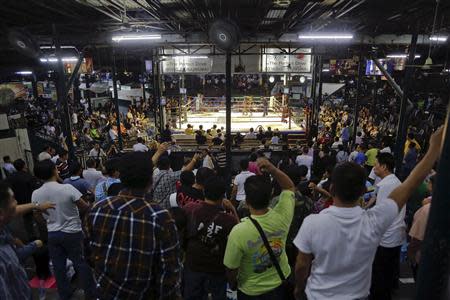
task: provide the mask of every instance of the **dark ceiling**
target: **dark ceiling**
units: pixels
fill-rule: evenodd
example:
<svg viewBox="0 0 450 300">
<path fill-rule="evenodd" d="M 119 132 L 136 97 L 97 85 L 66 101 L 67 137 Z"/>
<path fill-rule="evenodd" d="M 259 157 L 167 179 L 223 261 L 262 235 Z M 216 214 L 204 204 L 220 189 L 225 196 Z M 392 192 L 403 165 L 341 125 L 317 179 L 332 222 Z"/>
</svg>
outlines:
<svg viewBox="0 0 450 300">
<path fill-rule="evenodd" d="M 180 34 L 188 40 L 190 36 L 201 35 L 207 43 L 206 33 L 210 23 L 217 18 L 224 17 L 232 18 L 239 26 L 244 38 L 268 33 L 276 38 L 286 33 L 295 33 L 303 31 L 350 31 L 358 34 L 372 36 L 383 34 L 404 34 L 416 31 L 422 34 L 431 34 L 436 1 L 432 0 L 323 0 L 319 1 L 283 0 L 165 0 L 157 1 L 141 0 L 2 0 L 0 8 L 1 24 L 4 28 L 0 34 L 0 66 L 18 63 L 6 40 L 7 29 L 14 28 L 25 29 L 33 35 L 41 45 L 53 43 L 52 24 L 56 24 L 62 43 L 79 46 L 94 44 L 99 47 L 110 45 L 110 36 L 115 33 L 145 32 L 172 33 Z M 435 32 L 450 32 L 450 0 L 440 0 Z"/>
</svg>

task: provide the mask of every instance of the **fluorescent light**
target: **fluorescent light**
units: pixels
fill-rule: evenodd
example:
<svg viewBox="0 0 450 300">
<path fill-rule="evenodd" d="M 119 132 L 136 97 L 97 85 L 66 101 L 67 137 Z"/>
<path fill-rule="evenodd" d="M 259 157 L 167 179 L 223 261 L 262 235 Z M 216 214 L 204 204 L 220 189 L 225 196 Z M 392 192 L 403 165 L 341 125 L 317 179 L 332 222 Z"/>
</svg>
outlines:
<svg viewBox="0 0 450 300">
<path fill-rule="evenodd" d="M 195 59 L 206 59 L 209 57 L 207 56 L 194 56 L 185 55 L 181 56 L 174 56 L 175 59 L 182 59 L 186 58 Z"/>
<path fill-rule="evenodd" d="M 408 58 L 409 54 L 389 54 L 385 56 L 388 58 Z M 417 54 L 413 57 L 418 58 L 422 57 L 421 56 L 420 54 Z"/>
<path fill-rule="evenodd" d="M 55 46 L 40 46 L 40 49 L 55 49 Z M 60 46 L 61 49 L 74 49 L 77 47 L 73 46 Z"/>
<path fill-rule="evenodd" d="M 321 70 L 323 71 L 321 72 L 329 72 L 330 70 L 325 68 Z"/>
<path fill-rule="evenodd" d="M 269 82 L 272 83 L 276 80 L 275 79 L 274 76 L 270 76 L 269 78 Z"/>
<path fill-rule="evenodd" d="M 299 83 L 304 83 L 306 81 L 306 77 L 304 76 L 300 76 L 299 81 L 301 82 Z"/>
<path fill-rule="evenodd" d="M 429 40 L 433 41 L 442 42 L 446 42 L 448 38 L 447 36 L 441 36 L 433 35 L 435 36 L 431 36 L 430 35 Z"/>
<path fill-rule="evenodd" d="M 16 73 L 16 74 L 23 75 L 30 75 L 34 73 L 31 71 L 19 71 L 17 72 Z"/>
<path fill-rule="evenodd" d="M 327 40 L 334 39 L 352 39 L 354 35 L 350 34 L 322 34 L 318 33 L 320 34 L 301 34 L 297 37 L 300 39 L 329 39 Z"/>
<path fill-rule="evenodd" d="M 122 35 L 114 36 L 112 37 L 112 41 L 118 42 L 130 40 L 152 40 L 161 39 L 161 35 L 157 34 L 149 34 L 147 35 Z"/>
<path fill-rule="evenodd" d="M 64 62 L 77 62 L 78 60 L 78 58 L 76 57 L 63 57 L 62 60 Z"/>
</svg>

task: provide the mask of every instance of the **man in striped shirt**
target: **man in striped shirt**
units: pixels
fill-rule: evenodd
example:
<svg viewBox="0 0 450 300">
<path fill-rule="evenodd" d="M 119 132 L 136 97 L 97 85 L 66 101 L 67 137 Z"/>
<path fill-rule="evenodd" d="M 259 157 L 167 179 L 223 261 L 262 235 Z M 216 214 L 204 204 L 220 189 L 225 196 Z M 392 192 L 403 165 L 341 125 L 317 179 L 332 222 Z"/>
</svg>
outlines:
<svg viewBox="0 0 450 300">
<path fill-rule="evenodd" d="M 168 212 L 146 197 L 152 183 L 152 174 L 153 164 L 146 153 L 140 152 L 132 152 L 123 157 L 120 166 L 120 178 L 124 188 L 118 196 L 109 198 L 95 204 L 86 219 L 85 231 L 90 241 L 91 256 L 99 294 L 104 299 L 136 300 L 141 299 L 182 299 L 180 289 L 181 280 L 180 276 L 181 268 L 179 239 L 175 223 Z"/>
</svg>

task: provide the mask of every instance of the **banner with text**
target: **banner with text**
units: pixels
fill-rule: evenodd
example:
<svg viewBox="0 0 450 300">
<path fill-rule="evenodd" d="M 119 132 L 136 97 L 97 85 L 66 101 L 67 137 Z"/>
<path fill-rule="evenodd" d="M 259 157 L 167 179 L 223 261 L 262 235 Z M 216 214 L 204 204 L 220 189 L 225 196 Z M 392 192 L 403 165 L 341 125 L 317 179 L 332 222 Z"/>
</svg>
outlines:
<svg viewBox="0 0 450 300">
<path fill-rule="evenodd" d="M 193 57 L 176 56 L 172 57 L 166 57 L 162 64 L 162 73 L 170 74 L 171 73 L 207 73 L 211 72 L 212 66 L 212 59 L 208 57 Z"/>
<path fill-rule="evenodd" d="M 285 73 L 311 73 L 311 55 L 305 54 L 306 53 L 311 53 L 311 48 L 300 48 L 296 50 L 294 54 L 289 55 L 280 53 L 282 49 L 276 48 L 266 48 L 266 54 L 261 55 L 262 63 L 260 64 L 262 67 L 262 72 Z M 283 50 L 287 52 L 290 50 L 285 47 Z"/>
</svg>

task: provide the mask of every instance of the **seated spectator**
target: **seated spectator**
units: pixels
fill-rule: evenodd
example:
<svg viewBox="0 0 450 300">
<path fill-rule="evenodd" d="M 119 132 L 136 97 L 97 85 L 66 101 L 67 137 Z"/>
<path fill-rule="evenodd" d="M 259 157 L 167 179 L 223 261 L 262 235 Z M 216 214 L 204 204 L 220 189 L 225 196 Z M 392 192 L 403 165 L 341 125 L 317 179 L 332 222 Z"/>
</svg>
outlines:
<svg viewBox="0 0 450 300">
<path fill-rule="evenodd" d="M 207 140 L 206 136 L 199 130 L 196 132 L 195 139 L 198 145 L 205 145 L 207 141 Z"/>
<path fill-rule="evenodd" d="M 247 139 L 256 139 L 257 136 L 256 135 L 253 128 L 250 128 L 249 132 L 246 134 L 244 138 Z"/>
<path fill-rule="evenodd" d="M 192 125 L 191 124 L 187 124 L 187 127 L 184 132 L 187 135 L 194 135 L 194 130 Z"/>
<path fill-rule="evenodd" d="M 256 136 L 257 139 L 261 141 L 261 140 L 265 139 L 265 134 L 262 127 L 260 127 Z"/>
<path fill-rule="evenodd" d="M 218 146 L 222 145 L 223 142 L 222 135 L 221 133 L 218 133 L 217 136 L 212 139 L 212 141 L 213 145 Z"/>
<path fill-rule="evenodd" d="M 137 152 L 132 152 L 121 158 L 120 171 L 120 179 L 124 187 L 118 196 L 109 198 L 101 202 L 97 202 L 90 211 L 85 221 L 85 232 L 90 243 L 91 257 L 95 276 L 97 280 L 97 292 L 103 299 L 181 299 L 181 253 L 176 226 L 169 212 L 145 197 L 152 184 L 152 162 L 145 153 Z"/>
<path fill-rule="evenodd" d="M 82 195 L 86 195 L 88 192 L 93 193 L 93 190 L 88 182 L 83 178 L 81 178 L 82 172 L 83 170 L 81 164 L 78 162 L 74 162 L 71 167 L 70 170 L 71 176 L 63 181 L 64 184 L 69 184 L 76 188 Z"/>
<path fill-rule="evenodd" d="M 331 149 L 337 151 L 338 149 L 338 148 L 339 145 L 343 145 L 342 141 L 340 141 L 339 137 L 335 137 L 334 140 L 333 145 L 332 143 Z"/>
<path fill-rule="evenodd" d="M 187 204 L 183 209 L 186 215 L 186 247 L 184 281 L 184 299 L 189 300 L 206 299 L 210 293 L 213 299 L 226 299 L 227 280 L 225 274 L 225 268 L 223 264 L 223 260 L 228 236 L 233 226 L 239 222 L 239 218 L 233 205 L 228 200 L 224 200 L 226 185 L 222 179 L 216 176 L 209 177 L 205 184 L 205 200 L 201 202 L 192 202 Z"/>
<path fill-rule="evenodd" d="M 309 299 L 328 299 L 330 294 L 337 299 L 363 299 L 369 296 L 372 265 L 380 239 L 394 220 L 413 192 L 429 173 L 435 162 L 439 158 L 442 140 L 442 128 L 431 136 L 429 150 L 424 158 L 405 181 L 393 191 L 385 201 L 371 209 L 363 210 L 358 204 L 359 199 L 365 191 L 366 174 L 363 168 L 353 163 L 346 163 L 336 166 L 332 176 L 332 191 L 334 198 L 334 205 L 320 214 L 308 216 L 304 221 L 294 242 L 299 250 L 296 267 L 296 297 L 300 297 L 306 286 L 306 294 Z M 346 241 L 346 246 L 342 247 L 342 241 Z M 322 284 L 331 281 L 332 285 Z"/>
<path fill-rule="evenodd" d="M 238 146 L 243 143 L 244 140 L 244 136 L 239 132 L 237 132 L 234 138 L 234 143 L 237 147 Z"/>
<path fill-rule="evenodd" d="M 170 125 L 168 124 L 166 124 L 165 128 L 161 133 L 161 138 L 160 138 L 162 143 L 165 142 L 171 142 L 172 140 L 172 133 L 170 129 Z"/>
<path fill-rule="evenodd" d="M 227 269 L 228 281 L 232 289 L 238 289 L 238 299 L 251 299 L 256 296 L 262 299 L 284 299 L 285 293 L 283 282 L 291 273 L 286 252 L 286 241 L 294 212 L 295 201 L 293 192 L 295 188 L 293 183 L 288 176 L 274 166 L 266 159 L 262 158 L 258 160 L 259 167 L 269 173 L 276 180 L 283 191 L 277 205 L 272 209 L 268 208 L 272 195 L 272 185 L 268 176 L 264 175 L 248 177 L 245 184 L 246 201 L 250 211 L 250 216 L 234 227 L 229 235 L 223 263 Z M 273 261 L 262 239 L 267 239 L 277 261 Z"/>
<path fill-rule="evenodd" d="M 136 152 L 147 152 L 149 151 L 148 147 L 144 144 L 144 139 L 142 137 L 138 137 L 137 139 L 137 143 L 134 145 L 133 146 L 133 151 Z"/>
<path fill-rule="evenodd" d="M 265 138 L 267 139 L 271 139 L 273 135 L 273 131 L 272 131 L 271 127 L 267 127 L 267 129 L 265 133 Z"/>
<path fill-rule="evenodd" d="M 91 158 L 86 161 L 86 163 L 87 169 L 83 171 L 82 175 L 85 180 L 89 183 L 90 187 L 90 189 L 94 190 L 98 183 L 106 179 L 100 171 L 96 170 L 96 161 Z"/>
<path fill-rule="evenodd" d="M 104 151 L 100 148 L 100 144 L 99 143 L 95 143 L 94 148 L 91 149 L 88 155 L 89 157 L 95 159 L 99 163 L 102 158 L 106 158 L 106 155 Z"/>
</svg>

